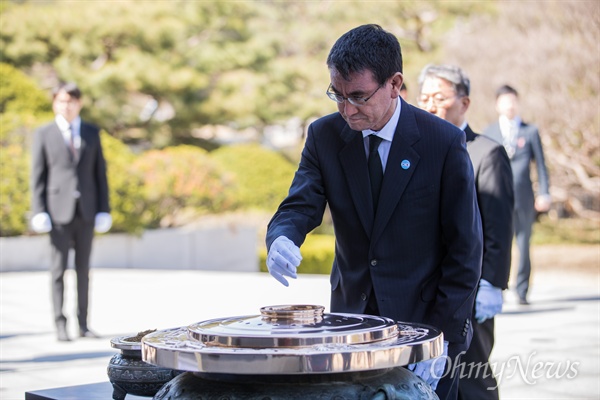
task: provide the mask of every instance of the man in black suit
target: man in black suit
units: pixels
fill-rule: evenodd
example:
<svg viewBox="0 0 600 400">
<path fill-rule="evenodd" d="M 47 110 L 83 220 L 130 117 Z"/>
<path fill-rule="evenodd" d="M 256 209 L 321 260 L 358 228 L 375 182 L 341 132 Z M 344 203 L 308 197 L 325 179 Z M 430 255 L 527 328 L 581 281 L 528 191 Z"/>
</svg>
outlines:
<svg viewBox="0 0 600 400">
<path fill-rule="evenodd" d="M 405 102 L 399 95 L 403 80 L 401 50 L 397 38 L 377 25 L 363 25 L 344 34 L 333 46 L 327 60 L 331 82 L 326 94 L 337 103 L 338 111 L 310 124 L 300 163 L 288 194 L 269 223 L 266 240 L 268 250 L 267 265 L 271 274 L 284 285 L 288 285 L 286 277 L 294 278 L 302 257 L 299 249 L 308 233 L 320 224 L 327 204 L 331 212 L 336 238 L 335 257 L 331 273 L 331 311 L 385 316 L 395 320 L 429 324 L 443 330 L 447 358 L 424 361 L 410 367 L 431 385 L 441 399 L 456 399 L 458 382 L 455 374 L 443 374 L 444 366 L 469 346 L 472 333 L 471 314 L 481 269 L 482 234 L 472 166 L 466 149 L 464 132 L 450 124 Z"/>
<path fill-rule="evenodd" d="M 478 202 L 482 221 L 484 242 L 482 272 L 476 299 L 474 313 L 476 321 L 471 345 L 466 353 L 460 359 L 465 368 L 464 373 L 459 382 L 459 399 L 498 399 L 498 385 L 489 364 L 489 359 L 494 343 L 494 316 L 501 311 L 503 302 L 502 291 L 508 287 L 511 258 L 511 247 L 513 231 L 512 216 L 514 199 L 512 175 L 510 163 L 504 148 L 493 140 L 474 133 L 466 121 L 466 113 L 470 104 L 470 80 L 460 67 L 449 65 L 428 65 L 421 72 L 419 79 L 420 92 L 418 103 L 420 107 L 464 130 L 466 135 L 468 152 L 473 163 Z"/>
<path fill-rule="evenodd" d="M 404 81 L 400 89 L 400 97 L 406 101 L 408 101 L 407 96 L 408 98 L 408 90 L 406 84 L 405 85 Z"/>
<path fill-rule="evenodd" d="M 530 244 L 532 229 L 538 212 L 547 212 L 551 204 L 551 198 L 549 194 L 549 181 L 547 169 L 545 164 L 543 148 L 537 127 L 523 122 L 519 115 L 519 104 L 517 90 L 505 84 L 496 91 L 496 109 L 499 115 L 499 120 L 486 128 L 483 134 L 504 145 L 510 159 L 513 176 L 515 198 L 514 217 L 515 238 L 519 252 L 519 259 L 516 291 L 519 297 L 520 304 L 525 305 L 530 304 L 527 298 L 531 273 Z M 533 161 L 536 165 L 538 184 L 537 190 L 538 196 L 534 195 L 530 171 L 530 166 Z"/>
<path fill-rule="evenodd" d="M 51 287 L 54 316 L 59 341 L 69 341 L 66 318 L 63 313 L 64 293 L 64 274 L 67 267 L 69 250 L 73 246 L 75 253 L 75 267 L 77 278 L 77 313 L 80 337 L 98 337 L 88 327 L 89 262 L 94 231 L 102 233 L 109 230 L 112 222 L 109 212 L 109 199 L 105 160 L 103 155 L 98 128 L 81 120 L 79 114 L 82 106 L 80 89 L 73 83 L 66 83 L 58 86 L 53 93 L 53 108 L 55 120 L 36 131 L 32 148 L 31 190 L 32 194 L 32 228 L 39 233 L 50 232 L 51 246 Z"/>
</svg>

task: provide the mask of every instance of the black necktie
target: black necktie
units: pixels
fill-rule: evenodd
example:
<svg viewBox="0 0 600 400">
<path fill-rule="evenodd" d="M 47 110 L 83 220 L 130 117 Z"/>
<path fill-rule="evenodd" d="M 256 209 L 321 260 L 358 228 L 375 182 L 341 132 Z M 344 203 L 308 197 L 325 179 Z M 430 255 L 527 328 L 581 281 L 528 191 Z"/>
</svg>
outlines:
<svg viewBox="0 0 600 400">
<path fill-rule="evenodd" d="M 70 130 L 69 147 L 73 161 L 77 161 L 78 153 L 77 155 L 77 150 L 75 146 L 74 135 L 74 129 L 73 125 L 70 125 Z"/>
<path fill-rule="evenodd" d="M 376 211 L 383 178 L 383 169 L 381 159 L 378 152 L 378 148 L 382 140 L 382 138 L 376 135 L 372 134 L 369 137 L 369 154 L 368 165 L 372 196 L 373 198 L 374 209 Z"/>
</svg>

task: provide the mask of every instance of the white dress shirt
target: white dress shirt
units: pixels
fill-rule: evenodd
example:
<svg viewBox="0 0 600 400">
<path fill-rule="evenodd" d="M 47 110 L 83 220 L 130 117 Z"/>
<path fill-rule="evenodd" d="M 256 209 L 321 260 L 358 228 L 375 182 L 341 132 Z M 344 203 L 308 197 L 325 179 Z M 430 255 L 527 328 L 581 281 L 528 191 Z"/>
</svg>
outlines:
<svg viewBox="0 0 600 400">
<path fill-rule="evenodd" d="M 61 131 L 64 141 L 68 148 L 70 148 L 70 144 L 71 136 L 73 136 L 73 145 L 76 150 L 79 150 L 81 147 L 81 137 L 80 133 L 81 125 L 81 119 L 78 115 L 70 124 L 62 115 L 56 115 L 55 120 L 57 125 Z"/>
</svg>

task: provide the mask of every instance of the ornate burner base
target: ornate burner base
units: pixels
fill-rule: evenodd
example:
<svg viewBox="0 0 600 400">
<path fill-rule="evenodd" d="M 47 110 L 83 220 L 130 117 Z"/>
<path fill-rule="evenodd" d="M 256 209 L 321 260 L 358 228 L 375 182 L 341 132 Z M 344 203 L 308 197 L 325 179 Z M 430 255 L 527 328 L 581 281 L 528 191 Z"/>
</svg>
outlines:
<svg viewBox="0 0 600 400">
<path fill-rule="evenodd" d="M 112 398 L 115 400 L 124 400 L 127 394 L 151 397 L 155 395 L 164 384 L 168 382 L 180 372 L 175 370 L 155 366 L 142 361 L 141 352 L 141 343 L 137 342 L 128 342 L 124 341 L 125 337 L 111 339 L 111 346 L 121 349 L 121 353 L 114 355 L 111 359 L 107 368 L 107 373 L 110 381 L 113 387 L 113 394 Z"/>
<path fill-rule="evenodd" d="M 408 370 L 402 367 L 392 369 L 332 374 L 302 375 L 237 375 L 207 374 L 186 372 L 179 375 L 163 386 L 153 399 L 158 400 L 186 400 L 209 399 L 246 400 L 290 400 L 295 399 L 378 400 L 440 400 L 428 384 Z"/>
</svg>

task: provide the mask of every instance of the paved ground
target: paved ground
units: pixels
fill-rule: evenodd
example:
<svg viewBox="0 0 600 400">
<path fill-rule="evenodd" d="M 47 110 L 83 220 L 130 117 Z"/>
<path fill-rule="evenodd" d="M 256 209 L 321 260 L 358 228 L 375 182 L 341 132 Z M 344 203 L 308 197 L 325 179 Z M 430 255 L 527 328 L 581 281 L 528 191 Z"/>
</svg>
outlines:
<svg viewBox="0 0 600 400">
<path fill-rule="evenodd" d="M 48 276 L 47 272 L 0 273 L 1 316 L 0 365 L 0 400 L 24 399 L 24 392 L 28 391 L 107 381 L 106 370 L 110 359 L 117 351 L 110 346 L 110 338 L 150 329 L 163 329 L 181 326 L 211 318 L 242 315 L 257 315 L 261 306 L 279 304 L 322 304 L 329 313 L 328 278 L 323 276 L 302 275 L 286 289 L 266 274 L 221 272 L 93 269 L 92 282 L 90 326 L 102 335 L 102 339 L 78 339 L 69 343 L 56 342 L 52 323 Z M 531 296 L 532 306 L 517 306 L 513 293 L 507 292 L 504 313 L 497 317 L 497 342 L 492 358 L 499 379 L 501 399 L 600 399 L 600 284 L 598 271 L 573 271 L 566 267 L 535 273 Z M 74 310 L 74 274 L 67 272 L 67 310 Z M 71 318 L 69 327 L 75 334 L 76 322 Z"/>
</svg>

